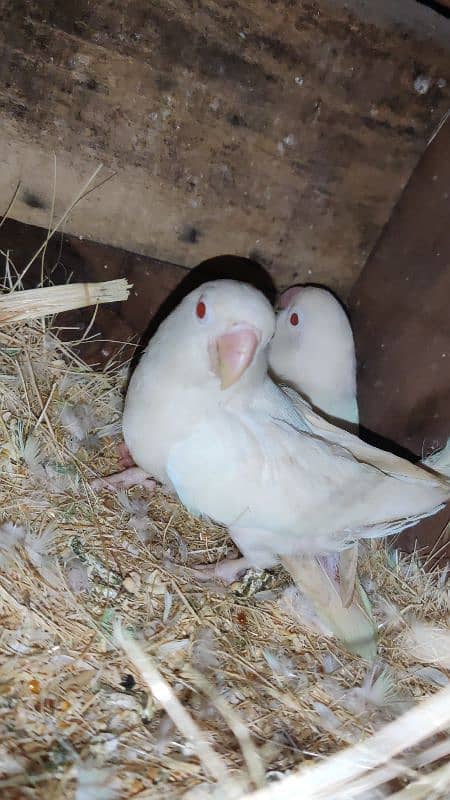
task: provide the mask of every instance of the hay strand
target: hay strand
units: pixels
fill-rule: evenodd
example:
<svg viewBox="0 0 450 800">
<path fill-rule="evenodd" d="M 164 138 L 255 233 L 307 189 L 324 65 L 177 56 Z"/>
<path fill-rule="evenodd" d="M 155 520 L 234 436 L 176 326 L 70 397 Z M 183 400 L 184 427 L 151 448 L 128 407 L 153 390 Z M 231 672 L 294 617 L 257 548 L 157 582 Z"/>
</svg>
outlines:
<svg viewBox="0 0 450 800">
<path fill-rule="evenodd" d="M 44 241 L 36 251 L 23 270 L 13 287 L 15 291 L 20 285 L 24 277 L 35 261 L 46 248 L 50 240 L 61 227 L 64 223 L 69 215 L 80 201 L 92 188 L 92 183 L 103 168 L 103 164 L 100 164 L 94 171 L 84 184 L 68 207 L 61 216 L 53 228 L 49 230 Z"/>
<path fill-rule="evenodd" d="M 11 292 L 0 297 L 0 325 L 57 314 L 62 312 L 99 304 L 123 301 L 128 298 L 131 287 L 125 278 L 103 282 L 70 284 Z"/>
<path fill-rule="evenodd" d="M 161 705 L 172 720 L 178 729 L 195 750 L 206 772 L 217 782 L 225 786 L 229 783 L 230 779 L 226 765 L 206 740 L 205 734 L 180 702 L 171 687 L 161 674 L 153 660 L 149 655 L 145 653 L 138 643 L 125 633 L 120 625 L 116 625 L 114 633 L 114 638 L 121 647 L 140 674 L 154 697 Z"/>
<path fill-rule="evenodd" d="M 418 779 L 391 796 L 389 800 L 430 800 L 439 797 L 448 798 L 448 789 L 450 785 L 450 763 L 448 763 L 434 770 L 429 774 Z"/>
<path fill-rule="evenodd" d="M 21 187 L 21 183 L 19 179 L 12 196 L 4 213 L 0 221 L 0 229 L 1 229 L 7 218 L 18 196 Z"/>
<path fill-rule="evenodd" d="M 240 716 L 227 701 L 217 690 L 215 686 L 203 675 L 193 670 L 186 670 L 185 673 L 190 680 L 202 690 L 221 715 L 228 725 L 239 743 L 248 771 L 251 780 L 256 788 L 260 788 L 264 785 L 265 779 L 263 764 L 261 759 L 250 735 L 248 728 Z"/>
<path fill-rule="evenodd" d="M 332 756 L 321 763 L 288 777 L 273 786 L 251 795 L 251 800 L 296 800 L 301 797 L 305 800 L 325 800 L 331 796 L 335 798 L 340 797 L 339 790 L 345 790 L 347 798 L 352 789 L 351 783 L 357 779 L 394 759 L 400 754 L 424 741 L 450 724 L 450 686 L 427 698 L 393 722 L 385 726 L 366 741 Z M 249 794 L 245 800 L 250 800 Z"/>
</svg>

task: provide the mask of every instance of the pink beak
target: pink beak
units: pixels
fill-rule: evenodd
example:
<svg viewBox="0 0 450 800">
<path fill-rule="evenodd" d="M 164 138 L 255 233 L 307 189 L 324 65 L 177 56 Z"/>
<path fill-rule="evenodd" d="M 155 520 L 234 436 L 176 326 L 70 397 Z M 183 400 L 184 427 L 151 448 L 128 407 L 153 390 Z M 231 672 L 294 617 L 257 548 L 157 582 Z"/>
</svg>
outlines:
<svg viewBox="0 0 450 800">
<path fill-rule="evenodd" d="M 216 339 L 217 356 L 216 367 L 215 371 L 220 379 L 222 390 L 226 389 L 235 383 L 241 376 L 251 363 L 255 354 L 259 341 L 258 335 L 254 329 L 242 326 L 223 334 Z"/>
<path fill-rule="evenodd" d="M 278 303 L 280 309 L 285 309 L 292 303 L 295 298 L 301 291 L 303 287 L 297 286 L 293 286 L 288 289 L 280 295 Z"/>
</svg>

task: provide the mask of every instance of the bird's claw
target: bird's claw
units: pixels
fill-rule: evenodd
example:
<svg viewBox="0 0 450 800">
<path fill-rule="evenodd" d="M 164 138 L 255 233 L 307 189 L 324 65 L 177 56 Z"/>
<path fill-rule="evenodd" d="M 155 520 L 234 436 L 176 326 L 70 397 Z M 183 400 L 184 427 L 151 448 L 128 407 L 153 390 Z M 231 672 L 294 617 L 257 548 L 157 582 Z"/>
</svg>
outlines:
<svg viewBox="0 0 450 800">
<path fill-rule="evenodd" d="M 117 451 L 119 458 L 119 463 L 120 467 L 124 470 L 136 466 L 134 461 L 128 448 L 125 442 L 121 441 L 117 447 Z"/>
<path fill-rule="evenodd" d="M 234 583 L 241 577 L 250 566 L 245 558 L 238 558 L 234 559 L 225 559 L 215 564 L 197 566 L 191 570 L 195 577 L 197 577 L 200 582 L 212 580 L 218 581 L 227 585 Z"/>
<path fill-rule="evenodd" d="M 143 486 L 150 490 L 154 490 L 156 483 L 145 471 L 137 467 L 130 467 L 120 472 L 116 473 L 106 477 L 95 479 L 89 483 L 94 492 L 105 488 L 113 491 L 119 491 L 136 485 Z"/>
</svg>

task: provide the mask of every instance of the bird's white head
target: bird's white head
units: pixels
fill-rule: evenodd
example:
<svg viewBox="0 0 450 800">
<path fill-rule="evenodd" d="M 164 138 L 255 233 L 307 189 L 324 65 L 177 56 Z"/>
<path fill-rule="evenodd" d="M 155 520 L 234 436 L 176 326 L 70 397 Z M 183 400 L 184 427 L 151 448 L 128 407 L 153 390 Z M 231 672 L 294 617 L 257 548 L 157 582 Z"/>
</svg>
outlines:
<svg viewBox="0 0 450 800">
<path fill-rule="evenodd" d="M 356 394 L 356 363 L 353 333 L 344 308 L 329 290 L 311 286 L 294 286 L 281 295 L 276 323 L 276 331 L 269 348 L 269 365 L 276 377 L 290 385 L 305 396 L 319 409 L 332 414 L 334 410 L 329 407 L 335 399 L 345 395 L 350 401 Z"/>
<path fill-rule="evenodd" d="M 163 347 L 168 358 L 179 374 L 185 377 L 186 384 L 207 386 L 217 385 L 223 391 L 239 383 L 247 373 L 256 373 L 267 368 L 267 346 L 275 330 L 275 316 L 272 306 L 262 293 L 248 284 L 237 281 L 224 279 L 205 283 L 185 297 L 180 304 L 162 324 L 150 344 L 149 351 Z"/>
</svg>

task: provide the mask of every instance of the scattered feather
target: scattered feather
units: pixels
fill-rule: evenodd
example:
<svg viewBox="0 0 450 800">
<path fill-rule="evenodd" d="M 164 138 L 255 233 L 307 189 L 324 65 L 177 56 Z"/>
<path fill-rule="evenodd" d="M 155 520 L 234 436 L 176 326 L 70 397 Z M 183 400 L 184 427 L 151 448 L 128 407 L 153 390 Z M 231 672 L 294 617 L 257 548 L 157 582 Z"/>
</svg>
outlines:
<svg viewBox="0 0 450 800">
<path fill-rule="evenodd" d="M 0 774 L 10 776 L 21 774 L 25 769 L 25 765 L 24 760 L 11 755 L 4 745 L 0 745 Z"/>
<path fill-rule="evenodd" d="M 119 418 L 113 422 L 104 425 L 97 429 L 97 436 L 100 438 L 114 438 L 122 433 L 122 420 L 123 419 Z"/>
<path fill-rule="evenodd" d="M 192 651 L 192 661 L 194 666 L 200 671 L 205 671 L 217 668 L 219 664 L 216 642 L 214 632 L 209 628 L 205 627 L 200 629 L 197 634 Z"/>
<path fill-rule="evenodd" d="M 57 653 L 50 658 L 50 663 L 52 667 L 52 671 L 56 673 L 57 672 L 64 670 L 65 667 L 69 666 L 71 667 L 76 666 L 77 671 L 83 671 L 92 670 L 92 664 L 82 659 L 71 656 L 66 653 Z"/>
<path fill-rule="evenodd" d="M 387 708 L 398 701 L 399 697 L 397 687 L 397 683 L 393 675 L 388 669 L 384 669 L 374 681 L 373 674 L 369 674 L 364 681 L 360 691 L 368 703 L 380 708 Z"/>
<path fill-rule="evenodd" d="M 156 755 L 160 757 L 164 755 L 174 730 L 174 725 L 168 714 L 163 714 L 159 727 L 158 735 L 154 747 Z"/>
<path fill-rule="evenodd" d="M 9 522 L 4 522 L 0 527 L 0 565 L 4 570 L 17 556 L 16 548 L 24 542 L 26 534 L 25 530 L 22 526 Z"/>
<path fill-rule="evenodd" d="M 50 528 L 38 535 L 31 532 L 27 532 L 24 541 L 24 548 L 29 559 L 33 565 L 47 583 L 54 588 L 61 588 L 62 584 L 61 574 L 57 560 L 54 556 L 50 554 L 55 545 L 58 537 L 58 533 L 54 528 Z"/>
<path fill-rule="evenodd" d="M 403 627 L 403 618 L 397 605 L 392 601 L 382 597 L 378 596 L 374 599 L 373 606 L 376 617 L 381 618 L 383 627 L 389 626 L 391 628 Z"/>
<path fill-rule="evenodd" d="M 149 516 L 149 505 L 147 501 L 142 498 L 138 498 L 130 497 L 125 491 L 119 491 L 116 496 L 119 504 L 125 512 L 130 515 L 128 524 L 135 529 L 139 541 L 144 544 L 148 542 L 150 538 L 150 530 L 152 527 L 152 522 Z"/>
<path fill-rule="evenodd" d="M 301 593 L 294 585 L 290 585 L 284 591 L 278 603 L 280 610 L 292 621 L 316 633 L 320 633 L 326 636 L 331 636 L 332 632 L 321 620 L 316 613 L 311 603 Z"/>
<path fill-rule="evenodd" d="M 450 669 L 450 630 L 414 620 L 403 634 L 401 638 L 401 646 L 406 653 L 414 660 L 426 664 L 434 664 L 446 669 Z"/>
<path fill-rule="evenodd" d="M 142 544 L 148 544 L 150 540 L 151 536 L 150 530 L 151 526 L 151 523 L 148 518 L 133 516 L 129 518 L 129 525 L 135 530 L 138 541 Z"/>
<path fill-rule="evenodd" d="M 331 653 L 327 653 L 322 659 L 322 666 L 325 674 L 330 674 L 336 671 L 340 667 L 340 663 L 336 657 Z"/>
<path fill-rule="evenodd" d="M 64 493 L 67 491 L 79 492 L 80 477 L 79 473 L 75 465 L 71 463 L 53 462 L 47 462 L 45 465 L 46 478 L 51 481 L 53 491 L 60 493 Z"/>
<path fill-rule="evenodd" d="M 186 638 L 185 639 L 175 640 L 165 642 L 159 646 L 158 652 L 159 658 L 166 658 L 175 654 L 177 654 L 185 650 L 189 647 L 190 643 L 190 639 Z"/>
<path fill-rule="evenodd" d="M 98 415 L 93 411 L 92 407 L 85 403 L 80 403 L 76 405 L 65 404 L 62 409 L 60 415 L 60 423 L 70 434 L 74 439 L 80 442 L 86 437 L 87 433 L 95 429 L 98 425 Z"/>
<path fill-rule="evenodd" d="M 253 596 L 253 600 L 261 602 L 268 602 L 266 601 L 274 602 L 276 599 L 276 594 L 273 590 L 267 589 L 268 590 L 257 591 Z"/>
<path fill-rule="evenodd" d="M 48 558 L 56 549 L 59 536 L 59 532 L 53 527 L 49 527 L 39 535 L 29 531 L 26 534 L 24 541 L 24 546 L 27 553 L 32 561 L 36 566 L 43 562 L 45 558 Z"/>
<path fill-rule="evenodd" d="M 49 331 L 45 331 L 45 332 L 42 338 L 44 350 L 50 353 L 55 353 L 59 348 L 60 342 L 58 338 L 54 334 Z"/>
<path fill-rule="evenodd" d="M 164 597 L 164 607 L 162 619 L 163 624 L 166 625 L 168 621 L 173 602 L 173 595 L 170 591 L 166 591 Z"/>
<path fill-rule="evenodd" d="M 185 541 L 181 536 L 178 541 L 178 546 L 180 563 L 182 564 L 186 564 L 188 559 L 188 552 L 187 545 Z"/>
<path fill-rule="evenodd" d="M 336 715 L 329 707 L 324 704 L 320 702 L 314 702 L 313 707 L 319 715 L 321 722 L 322 726 L 328 731 L 333 732 L 337 731 L 341 727 L 341 723 Z"/>
<path fill-rule="evenodd" d="M 100 769 L 93 766 L 87 763 L 77 765 L 77 786 L 75 794 L 75 800 L 114 800 L 120 797 L 120 786 L 118 781 L 111 770 L 106 768 Z"/>
<path fill-rule="evenodd" d="M 297 673 L 292 659 L 282 653 L 276 654 L 265 647 L 262 652 L 264 657 L 279 685 L 286 683 L 297 677 Z"/>
<path fill-rule="evenodd" d="M 31 474 L 37 477 L 41 477 L 45 474 L 43 467 L 43 457 L 39 440 L 33 435 L 29 435 L 26 441 L 22 452 L 22 456 Z"/>
<path fill-rule="evenodd" d="M 116 498 L 119 504 L 123 509 L 125 511 L 131 515 L 141 516 L 143 517 L 148 514 L 149 505 L 147 501 L 142 498 L 138 498 L 130 497 L 130 495 L 124 491 L 120 491 L 116 493 Z"/>
<path fill-rule="evenodd" d="M 450 477 L 450 437 L 445 446 L 440 450 L 435 452 L 431 455 L 424 459 L 423 463 L 427 466 L 440 474 Z"/>
<path fill-rule="evenodd" d="M 438 687 L 443 687 L 448 685 L 450 678 L 437 668 L 428 666 L 429 667 L 419 667 L 411 669 L 408 673 L 422 682 Z"/>
<path fill-rule="evenodd" d="M 88 573 L 88 568 L 86 563 L 82 561 L 78 557 L 74 556 L 66 562 L 66 573 L 67 581 L 69 586 L 75 594 L 79 594 L 88 590 L 90 585 L 90 581 Z"/>
<path fill-rule="evenodd" d="M 31 653 L 35 647 L 40 648 L 48 644 L 50 640 L 49 633 L 38 628 L 31 622 L 27 623 L 15 630 L 7 631 L 3 631 L 3 643 L 13 652 L 19 654 L 24 654 Z"/>
<path fill-rule="evenodd" d="M 128 575 L 127 575 L 123 581 L 122 585 L 125 590 L 129 593 L 134 595 L 138 594 L 141 588 L 141 578 L 138 572 L 133 571 Z"/>
<path fill-rule="evenodd" d="M 442 571 L 438 577 L 438 585 L 441 590 L 446 586 L 448 579 L 450 575 L 450 561 L 445 564 L 445 565 Z M 449 537 L 450 535 L 450 529 L 449 531 Z M 450 607 L 450 601 L 449 603 L 449 609 Z"/>
<path fill-rule="evenodd" d="M 362 714 L 371 708 L 376 708 L 387 711 L 394 712 L 398 712 L 406 701 L 398 692 L 396 679 L 389 669 L 383 669 L 375 679 L 375 669 L 371 669 L 362 683 L 362 685 L 343 692 L 340 703 L 348 711 L 354 714 Z"/>
<path fill-rule="evenodd" d="M 214 785 L 204 782 L 185 792 L 181 796 L 180 800 L 223 800 L 224 796 L 232 800 L 237 800 L 245 796 L 245 784 L 244 779 L 240 778 L 241 783 L 235 778 L 232 785 L 227 785 L 226 790 L 226 795 L 224 795 L 224 787 Z"/>
</svg>

